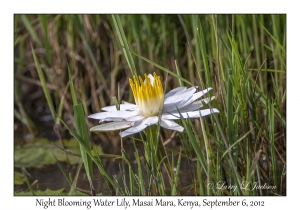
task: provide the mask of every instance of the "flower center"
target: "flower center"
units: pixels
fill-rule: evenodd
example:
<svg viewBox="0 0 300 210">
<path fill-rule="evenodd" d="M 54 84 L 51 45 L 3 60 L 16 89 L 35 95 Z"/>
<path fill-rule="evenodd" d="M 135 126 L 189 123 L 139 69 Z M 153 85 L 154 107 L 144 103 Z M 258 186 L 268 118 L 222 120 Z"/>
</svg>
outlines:
<svg viewBox="0 0 300 210">
<path fill-rule="evenodd" d="M 160 110 L 162 109 L 164 97 L 163 96 L 163 90 L 162 85 L 160 79 L 161 78 L 154 73 L 153 76 L 144 74 L 145 78 L 144 82 L 140 76 L 139 77 L 139 82 L 135 76 L 134 76 L 133 80 L 129 78 L 129 82 L 135 99 L 136 104 L 140 109 L 142 113 L 145 117 L 156 116 L 158 115 Z"/>
</svg>

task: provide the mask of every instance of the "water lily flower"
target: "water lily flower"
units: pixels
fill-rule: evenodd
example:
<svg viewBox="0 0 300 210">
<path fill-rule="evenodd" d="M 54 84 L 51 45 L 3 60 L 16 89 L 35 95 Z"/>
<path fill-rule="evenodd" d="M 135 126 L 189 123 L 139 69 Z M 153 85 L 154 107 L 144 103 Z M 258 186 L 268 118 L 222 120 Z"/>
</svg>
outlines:
<svg viewBox="0 0 300 210">
<path fill-rule="evenodd" d="M 213 88 L 210 88 L 197 92 L 195 87 L 188 88 L 184 87 L 179 87 L 172 90 L 164 95 L 161 81 L 159 76 L 154 73 L 153 75 L 149 74 L 147 77 L 146 73 L 144 82 L 141 77 L 137 78 L 129 79 L 130 84 L 136 104 L 126 103 L 120 105 L 119 111 L 115 106 L 102 107 L 103 112 L 93 114 L 87 117 L 100 120 L 100 123 L 106 121 L 113 121 L 113 122 L 102 124 L 91 128 L 91 131 L 111 131 L 129 128 L 119 134 L 122 138 L 126 136 L 140 132 L 150 125 L 158 124 L 160 115 L 160 126 L 164 128 L 182 132 L 184 128 L 172 120 L 180 120 L 180 114 L 185 118 L 197 118 L 219 112 L 217 109 L 213 108 L 209 109 L 199 110 L 203 105 L 203 102 L 207 103 L 211 100 L 208 98 L 201 100 L 197 100 Z"/>
</svg>

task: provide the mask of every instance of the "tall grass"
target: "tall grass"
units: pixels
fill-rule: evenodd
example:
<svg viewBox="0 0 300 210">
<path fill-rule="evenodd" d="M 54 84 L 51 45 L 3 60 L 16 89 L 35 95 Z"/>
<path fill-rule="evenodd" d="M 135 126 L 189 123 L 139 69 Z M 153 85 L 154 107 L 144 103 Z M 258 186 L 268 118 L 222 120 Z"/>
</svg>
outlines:
<svg viewBox="0 0 300 210">
<path fill-rule="evenodd" d="M 92 183 L 97 181 L 93 174 L 89 160 L 94 163 L 105 180 L 112 195 L 285 195 L 286 165 L 286 104 L 286 15 L 38 15 L 15 15 L 15 121 L 25 125 L 26 130 L 38 136 L 31 118 L 35 110 L 25 109 L 39 100 L 49 105 L 59 136 L 65 125 L 81 146 L 81 153 L 86 173 L 90 180 L 91 194 L 100 194 L 104 191 L 93 192 Z M 198 119 L 184 119 L 177 121 L 185 127 L 183 134 L 153 126 L 141 133 L 125 139 L 119 137 L 118 132 L 96 133 L 85 132 L 85 124 L 89 128 L 98 123 L 82 117 L 100 111 L 102 107 L 119 103 L 123 100 L 130 102 L 134 102 L 128 83 L 128 78 L 154 72 L 162 77 L 166 92 L 178 86 L 197 86 L 201 89 L 214 87 L 210 95 L 215 97 L 208 106 L 217 108 L 221 113 Z M 121 158 L 117 172 L 109 173 L 102 161 L 108 159 L 112 162 Z M 99 154 L 95 148 L 95 143 L 103 145 L 105 154 Z M 32 96 L 35 88 L 42 90 L 45 95 Z M 274 189 L 255 189 L 257 185 L 274 186 Z M 30 88 L 27 92 L 22 88 L 25 84 Z M 237 186 L 236 191 L 225 186 Z M 125 143 L 130 143 L 130 149 L 124 147 Z M 24 103 L 27 97 L 35 99 Z M 70 81 L 68 73 L 68 66 L 70 70 Z"/>
</svg>

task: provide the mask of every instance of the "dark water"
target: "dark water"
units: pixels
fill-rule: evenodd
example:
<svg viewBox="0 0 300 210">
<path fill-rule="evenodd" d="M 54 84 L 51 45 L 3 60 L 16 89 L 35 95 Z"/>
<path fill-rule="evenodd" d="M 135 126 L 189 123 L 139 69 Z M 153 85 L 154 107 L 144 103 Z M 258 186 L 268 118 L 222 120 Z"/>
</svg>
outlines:
<svg viewBox="0 0 300 210">
<path fill-rule="evenodd" d="M 34 190 L 39 190 L 43 191 L 47 189 L 56 190 L 64 188 L 68 191 L 70 190 L 70 186 L 57 164 L 53 165 L 46 165 L 41 168 L 27 168 L 26 171 L 30 174 L 29 181 L 31 183 L 35 183 L 33 187 Z M 96 167 L 94 167 L 94 180 L 93 184 L 97 194 L 101 193 L 105 195 L 110 195 L 110 192 L 103 179 Z M 82 165 L 82 169 L 80 171 L 76 187 L 83 190 L 89 192 L 90 190 L 88 180 Z M 65 163 L 61 163 L 66 173 L 71 175 L 72 179 L 74 179 L 78 166 L 79 165 L 68 165 Z M 22 191 L 26 191 L 29 187 L 25 184 L 21 185 L 14 185 L 14 191 L 17 192 Z M 16 168 L 15 171 L 21 171 Z"/>
</svg>

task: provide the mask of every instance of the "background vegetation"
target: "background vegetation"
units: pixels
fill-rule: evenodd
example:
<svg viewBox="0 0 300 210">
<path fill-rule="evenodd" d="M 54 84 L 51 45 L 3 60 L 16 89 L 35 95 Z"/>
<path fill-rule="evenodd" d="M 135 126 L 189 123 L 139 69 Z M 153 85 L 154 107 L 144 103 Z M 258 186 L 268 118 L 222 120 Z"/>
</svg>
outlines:
<svg viewBox="0 0 300 210">
<path fill-rule="evenodd" d="M 15 195 L 33 194 L 70 195 L 86 194 L 119 195 L 286 195 L 286 23 L 286 15 L 68 15 L 19 15 L 14 16 L 14 99 Z M 168 91 L 179 86 L 198 86 L 202 89 L 213 87 L 211 95 L 216 97 L 210 104 L 219 110 L 219 114 L 200 119 L 179 121 L 185 128 L 185 132 L 181 133 L 160 129 L 159 136 L 151 135 L 147 131 L 121 140 L 117 132 L 91 133 L 86 130 L 99 123 L 85 118 L 90 114 L 100 112 L 102 107 L 125 101 L 134 102 L 128 82 L 135 72 L 139 75 L 155 72 L 160 75 Z M 244 183 L 250 183 L 250 189 L 239 187 L 235 190 L 215 188 L 217 183 L 227 186 L 240 186 Z M 271 189 L 253 189 L 255 184 L 263 186 L 275 186 Z M 207 187 L 209 183 L 214 183 L 214 188 Z M 78 127 L 85 131 L 80 133 Z"/>
</svg>

